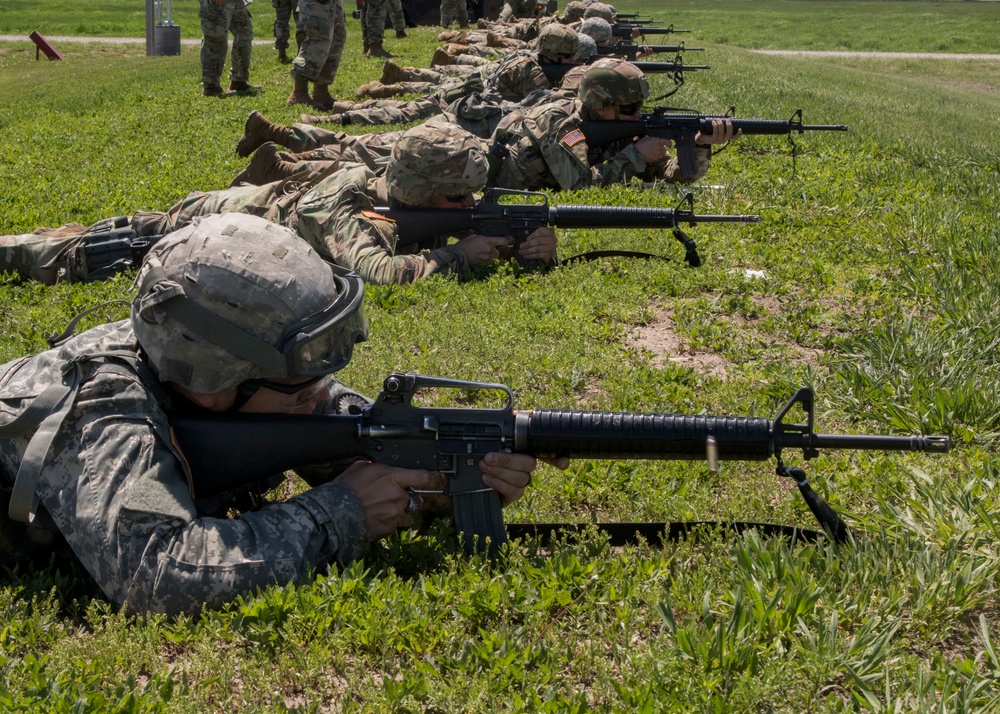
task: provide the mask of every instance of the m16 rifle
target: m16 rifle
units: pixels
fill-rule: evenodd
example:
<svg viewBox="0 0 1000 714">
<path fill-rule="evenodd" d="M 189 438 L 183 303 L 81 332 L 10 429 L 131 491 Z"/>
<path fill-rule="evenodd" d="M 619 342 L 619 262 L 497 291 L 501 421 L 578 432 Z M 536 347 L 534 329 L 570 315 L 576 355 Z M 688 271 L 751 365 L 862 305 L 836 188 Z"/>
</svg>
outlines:
<svg viewBox="0 0 1000 714">
<path fill-rule="evenodd" d="M 775 418 L 538 409 L 515 410 L 513 392 L 504 385 L 396 373 L 388 375 L 376 400 L 356 415 L 311 416 L 307 415 L 219 414 L 172 418 L 171 429 L 190 469 L 194 497 L 203 497 L 240 488 L 286 470 L 353 457 L 387 465 L 441 472 L 446 478 L 455 524 L 468 551 L 496 551 L 507 539 L 498 493 L 484 485 L 478 463 L 490 452 L 526 453 L 541 458 L 689 460 L 707 460 L 712 469 L 720 461 L 761 461 L 776 458 L 776 474 L 793 478 L 814 514 L 828 532 L 839 541 L 847 537 L 846 524 L 810 487 L 803 470 L 785 465 L 783 458 L 788 450 L 801 449 L 805 460 L 817 457 L 820 449 L 946 452 L 951 445 L 947 436 L 904 436 L 817 434 L 813 431 L 814 400 L 811 388 L 800 388 Z M 424 408 L 414 403 L 415 396 L 424 389 L 486 390 L 500 395 L 505 404 L 495 408 Z M 807 421 L 803 424 L 787 423 L 786 418 L 795 405 L 803 407 Z"/>
<path fill-rule="evenodd" d="M 687 65 L 683 63 L 682 58 L 678 55 L 673 62 L 637 62 L 633 64 L 646 74 L 667 74 L 673 78 L 677 84 L 683 83 L 682 78 L 679 82 L 677 78 L 682 76 L 684 72 L 712 69 L 707 65 Z M 545 75 L 552 84 L 558 84 L 568 72 L 581 65 L 578 63 L 541 63 L 540 65 Z"/>
<path fill-rule="evenodd" d="M 706 48 L 694 47 L 687 47 L 684 42 L 674 45 L 641 45 L 621 42 L 616 45 L 607 47 L 598 47 L 598 55 L 605 56 L 618 57 L 633 62 L 642 54 L 677 54 L 685 52 L 703 52 Z"/>
<path fill-rule="evenodd" d="M 632 38 L 636 36 L 655 35 L 665 35 L 679 33 L 689 33 L 693 30 L 687 29 L 675 29 L 672 24 L 665 27 L 659 27 L 649 26 L 642 24 L 616 23 L 612 28 L 612 36 L 619 38 Z"/>
<path fill-rule="evenodd" d="M 73 274 L 83 276 L 84 281 L 91 282 L 107 279 L 122 271 L 137 268 L 146 254 L 163 235 L 139 236 L 132 227 L 128 216 L 120 216 L 102 221 L 89 227 L 75 247 L 71 259 L 74 264 Z"/>
<path fill-rule="evenodd" d="M 692 176 L 696 173 L 695 138 L 699 132 L 711 133 L 713 119 L 725 119 L 731 122 L 734 132 L 740 130 L 745 135 L 787 135 L 794 152 L 795 144 L 791 135 L 808 131 L 847 131 L 847 125 L 807 125 L 803 123 L 801 108 L 796 111 L 789 120 L 742 118 L 734 117 L 732 106 L 729 113 L 722 115 L 699 114 L 694 112 L 670 112 L 666 107 L 657 107 L 654 111 L 634 120 L 593 120 L 583 121 L 580 127 L 589 147 L 598 147 L 637 137 L 652 136 L 671 140 L 676 148 L 678 162 L 682 173 L 686 176 Z"/>
<path fill-rule="evenodd" d="M 687 263 L 696 268 L 700 263 L 695 244 L 678 226 L 683 223 L 758 223 L 758 215 L 696 215 L 693 210 L 693 196 L 687 193 L 676 208 L 616 206 L 571 205 L 561 204 L 550 206 L 544 193 L 527 192 L 488 187 L 474 207 L 466 209 L 452 208 L 400 208 L 378 207 L 374 211 L 396 222 L 399 246 L 431 244 L 442 236 L 460 236 L 471 232 L 482 235 L 512 237 L 515 257 L 521 244 L 535 230 L 542 227 L 606 229 L 641 228 L 672 229 L 675 238 L 685 246 Z M 507 203 L 504 198 L 530 199 L 532 203 Z M 541 267 L 537 261 L 521 261 L 527 267 Z"/>
</svg>

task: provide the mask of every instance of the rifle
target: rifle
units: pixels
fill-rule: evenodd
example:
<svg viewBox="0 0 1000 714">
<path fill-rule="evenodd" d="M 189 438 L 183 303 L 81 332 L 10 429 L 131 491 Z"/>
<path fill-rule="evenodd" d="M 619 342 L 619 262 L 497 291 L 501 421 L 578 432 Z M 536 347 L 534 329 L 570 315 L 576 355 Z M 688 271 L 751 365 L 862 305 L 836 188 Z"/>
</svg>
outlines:
<svg viewBox="0 0 1000 714">
<path fill-rule="evenodd" d="M 130 217 L 120 216 L 103 221 L 90 227 L 82 237 L 73 259 L 80 264 L 79 274 L 84 275 L 87 282 L 104 280 L 125 270 L 137 268 L 146 254 L 163 235 L 139 236 L 130 226 Z"/>
<path fill-rule="evenodd" d="M 817 457 L 820 449 L 944 452 L 951 448 L 948 436 L 828 435 L 813 432 L 814 395 L 810 387 L 800 388 L 775 418 L 535 409 L 514 411 L 512 390 L 503 385 L 396 373 L 388 375 L 376 400 L 356 415 L 210 414 L 172 418 L 171 429 L 190 469 L 192 493 L 198 498 L 240 488 L 289 469 L 354 457 L 394 466 L 442 472 L 448 482 L 443 492 L 451 496 L 453 517 L 467 552 L 496 551 L 507 539 L 498 494 L 484 485 L 478 463 L 489 452 L 525 453 L 544 458 L 704 460 L 714 469 L 719 460 L 761 461 L 776 457 L 776 474 L 794 478 L 815 516 L 838 541 L 847 537 L 846 526 L 836 513 L 812 490 L 802 470 L 782 463 L 784 450 L 801 449 L 806 460 Z M 506 404 L 497 408 L 430 408 L 413 405 L 414 395 L 425 389 L 483 390 L 500 394 Z M 785 418 L 796 403 L 806 412 L 806 424 L 786 423 Z"/>
<path fill-rule="evenodd" d="M 455 236 L 470 232 L 490 236 L 510 236 L 514 238 L 514 256 L 518 255 L 518 248 L 535 229 L 542 227 L 608 229 L 639 228 L 672 228 L 675 237 L 687 250 L 686 259 L 694 268 L 701 264 L 694 242 L 678 228 L 680 223 L 722 222 L 727 223 L 758 223 L 758 215 L 695 215 L 693 211 L 693 196 L 689 193 L 684 196 L 676 208 L 619 206 L 560 205 L 548 206 L 548 198 L 544 193 L 520 191 L 500 188 L 486 188 L 482 198 L 471 208 L 400 208 L 376 207 L 376 212 L 395 221 L 400 245 L 429 245 L 442 236 Z M 531 198 L 535 203 L 505 203 L 500 200 L 506 197 Z M 520 261 L 526 267 L 541 267 L 538 261 Z"/>
<path fill-rule="evenodd" d="M 707 65 L 684 65 L 679 56 L 672 62 L 637 62 L 633 64 L 646 74 L 668 74 L 677 81 L 677 76 L 688 71 L 708 70 L 712 68 Z M 541 63 L 540 66 L 551 84 L 558 84 L 568 72 L 584 63 Z"/>
<path fill-rule="evenodd" d="M 616 23 L 612 28 L 612 36 L 620 38 L 631 38 L 634 31 L 638 30 L 639 36 L 650 35 L 664 35 L 678 33 L 689 33 L 693 30 L 685 29 L 674 29 L 672 24 L 665 27 L 654 27 L 643 25 Z"/>
<path fill-rule="evenodd" d="M 632 62 L 637 58 L 640 53 L 647 50 L 654 54 L 676 54 L 686 52 L 705 51 L 705 48 L 687 47 L 682 43 L 675 45 L 640 45 L 620 43 L 614 46 L 606 47 L 598 47 L 598 54 L 602 56 L 607 56 L 620 57 Z"/>
<path fill-rule="evenodd" d="M 734 131 L 741 130 L 744 135 L 787 135 L 792 146 L 794 157 L 795 143 L 792 137 L 792 132 L 819 131 L 847 131 L 847 125 L 805 125 L 802 120 L 802 110 L 798 109 L 789 120 L 738 118 L 732 115 L 734 108 L 730 106 L 730 113 L 723 115 L 708 115 L 691 112 L 668 113 L 666 108 L 658 107 L 652 113 L 643 115 L 639 120 L 593 120 L 583 121 L 580 126 L 589 146 L 604 146 L 619 141 L 645 136 L 653 136 L 671 140 L 676 148 L 677 156 L 682 173 L 686 176 L 693 176 L 696 170 L 695 151 L 695 136 L 700 131 L 712 133 L 712 119 L 728 119 L 732 123 Z"/>
</svg>

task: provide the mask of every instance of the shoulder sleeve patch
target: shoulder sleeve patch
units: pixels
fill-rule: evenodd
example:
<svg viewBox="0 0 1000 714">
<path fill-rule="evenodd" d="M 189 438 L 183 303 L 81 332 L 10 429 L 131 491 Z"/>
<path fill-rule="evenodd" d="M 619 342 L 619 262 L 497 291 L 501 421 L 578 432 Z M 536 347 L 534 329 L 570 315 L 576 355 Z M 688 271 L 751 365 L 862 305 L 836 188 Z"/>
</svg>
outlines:
<svg viewBox="0 0 1000 714">
<path fill-rule="evenodd" d="M 534 84 L 540 87 L 548 84 L 548 79 L 544 72 L 540 72 L 533 77 Z"/>
<path fill-rule="evenodd" d="M 363 210 L 360 214 L 365 217 L 373 220 L 377 220 L 386 221 L 391 223 L 395 223 L 395 220 L 379 213 L 375 211 Z"/>
<path fill-rule="evenodd" d="M 565 135 L 560 141 L 568 147 L 572 147 L 586 139 L 581 129 L 577 128 Z"/>
</svg>

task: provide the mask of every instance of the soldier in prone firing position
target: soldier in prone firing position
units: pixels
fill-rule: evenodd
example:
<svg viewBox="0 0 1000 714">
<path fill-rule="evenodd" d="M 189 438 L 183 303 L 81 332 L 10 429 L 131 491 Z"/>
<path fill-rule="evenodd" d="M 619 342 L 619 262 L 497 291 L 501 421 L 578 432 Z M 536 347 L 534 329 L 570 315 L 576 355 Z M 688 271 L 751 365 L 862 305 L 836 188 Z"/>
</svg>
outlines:
<svg viewBox="0 0 1000 714">
<path fill-rule="evenodd" d="M 383 170 L 375 165 L 322 161 L 323 170 L 300 173 L 262 186 L 246 185 L 212 192 L 193 192 L 165 212 L 139 212 L 126 220 L 138 236 L 164 236 L 194 222 L 201 216 L 218 213 L 248 213 L 296 230 L 299 236 L 323 257 L 358 273 L 364 281 L 385 284 L 411 282 L 440 272 L 469 276 L 472 266 L 487 265 L 504 256 L 510 240 L 500 236 L 471 235 L 449 244 L 450 235 L 442 235 L 431 245 L 399 245 L 394 222 L 374 212 L 373 208 L 397 205 L 407 207 L 467 208 L 474 204 L 474 193 L 486 187 L 488 161 L 480 139 L 456 126 L 443 123 L 435 126 L 417 126 L 401 134 L 392 147 Z M 85 233 L 77 226 L 57 238 L 34 234 L 0 237 L 0 270 L 15 272 L 26 278 L 41 278 L 47 281 L 89 279 L 79 257 L 86 243 Z M 545 226 L 533 232 L 519 247 L 518 259 L 554 262 L 557 244 L 555 231 Z M 45 271 L 39 270 L 43 255 Z"/>
<path fill-rule="evenodd" d="M 48 554 L 66 544 L 108 598 L 131 613 L 197 614 L 204 607 L 217 608 L 266 586 L 302 582 L 332 562 L 345 563 L 361 557 L 368 543 L 408 526 L 422 499 L 407 489 L 441 490 L 441 474 L 361 462 L 320 464 L 300 472 L 312 488 L 293 497 L 229 518 L 226 498 L 197 499 L 190 491 L 186 461 L 171 437 L 169 420 L 174 414 L 235 411 L 278 414 L 347 413 L 367 401 L 330 376 L 350 362 L 355 342 L 366 340 L 362 283 L 355 275 L 327 263 L 288 229 L 246 214 L 210 215 L 159 242 L 143 265 L 129 319 L 91 329 L 46 352 L 0 365 L 0 495 L 6 560 Z M 479 462 L 486 485 L 498 492 L 504 505 L 520 498 L 537 463 L 532 456 L 494 453 Z M 226 460 L 226 445 L 219 444 L 218 461 Z"/>
</svg>

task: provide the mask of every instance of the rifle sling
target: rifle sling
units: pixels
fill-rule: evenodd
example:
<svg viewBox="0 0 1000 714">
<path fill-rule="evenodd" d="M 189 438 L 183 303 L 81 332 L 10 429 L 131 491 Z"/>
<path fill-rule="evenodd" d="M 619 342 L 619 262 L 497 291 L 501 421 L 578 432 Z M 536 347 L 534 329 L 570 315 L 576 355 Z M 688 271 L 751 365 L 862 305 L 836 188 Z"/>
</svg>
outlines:
<svg viewBox="0 0 1000 714">
<path fill-rule="evenodd" d="M 691 521 L 687 522 L 627 523 L 510 523 L 506 525 L 507 534 L 512 539 L 539 538 L 545 546 L 558 537 L 568 536 L 572 538 L 593 527 L 608 537 L 611 546 L 635 545 L 643 541 L 655 546 L 661 546 L 669 542 L 675 542 L 692 533 L 720 529 L 741 533 L 755 528 L 766 537 L 782 536 L 791 540 L 793 544 L 799 541 L 810 543 L 817 542 L 826 535 L 818 531 L 778 524 L 766 523 L 723 521 Z"/>
<path fill-rule="evenodd" d="M 586 262 L 609 257 L 625 257 L 645 259 L 654 259 L 668 261 L 674 260 L 669 257 L 639 251 L 621 250 L 598 250 L 596 251 L 591 251 L 560 260 L 560 264 L 567 264 L 575 262 Z"/>
</svg>

